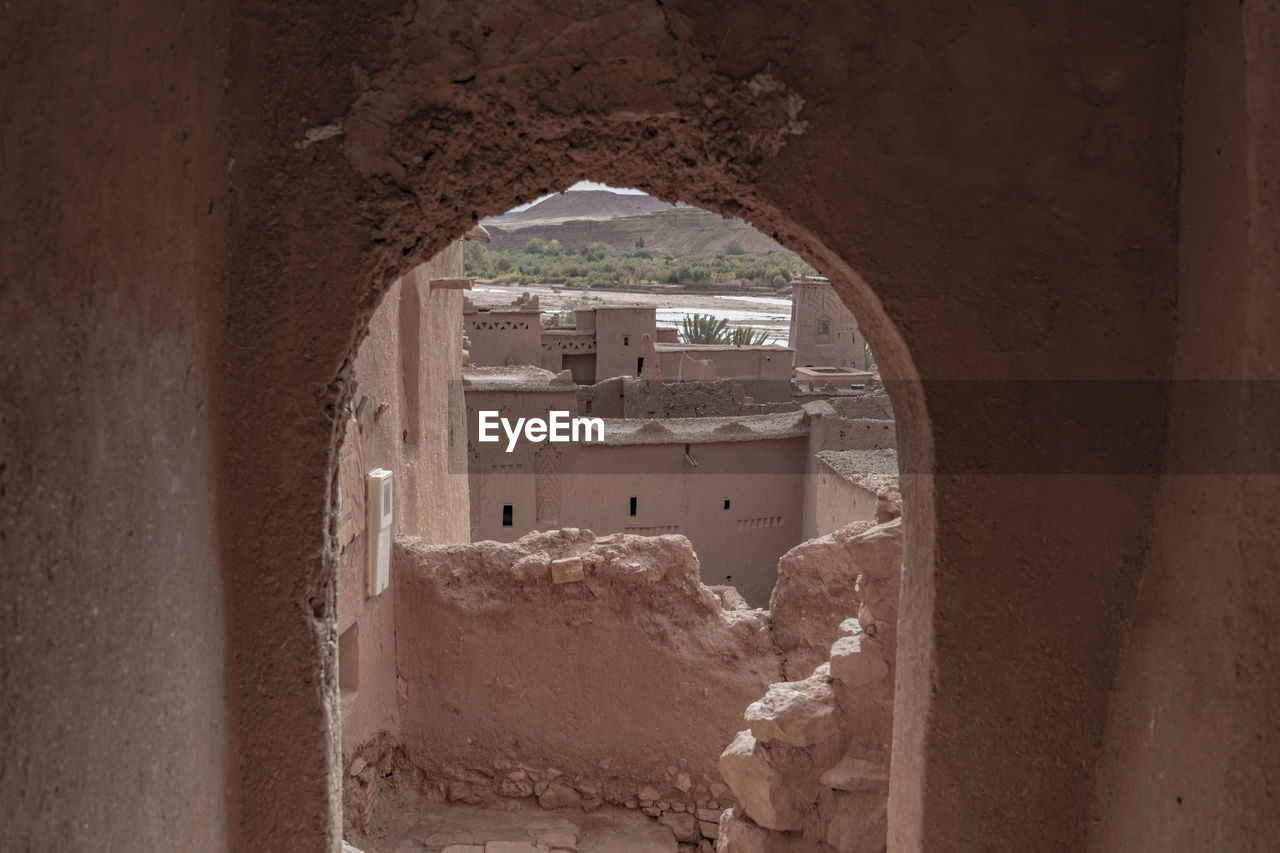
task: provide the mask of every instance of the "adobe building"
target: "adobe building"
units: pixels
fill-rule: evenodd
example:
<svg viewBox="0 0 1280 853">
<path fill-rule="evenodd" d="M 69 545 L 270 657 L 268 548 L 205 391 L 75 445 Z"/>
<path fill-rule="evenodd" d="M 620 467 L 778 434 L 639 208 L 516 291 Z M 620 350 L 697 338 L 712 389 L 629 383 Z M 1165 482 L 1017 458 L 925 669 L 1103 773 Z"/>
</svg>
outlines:
<svg viewBox="0 0 1280 853">
<path fill-rule="evenodd" d="M 645 351 L 645 338 L 654 343 L 665 381 L 723 378 L 753 382 L 778 382 L 774 397 L 789 389 L 792 353 L 788 348 L 772 345 L 757 347 L 683 344 L 678 342 L 678 330 L 657 326 L 654 306 L 619 304 L 575 309 L 573 325 L 563 325 L 552 317 L 544 328 L 538 324 L 538 298 L 524 293 L 509 305 L 478 307 L 469 300 L 464 309 L 466 328 L 471 344 L 471 362 L 478 366 L 538 365 L 555 374 L 568 369 L 576 383 L 590 385 L 606 379 L 625 376 L 639 377 L 645 370 L 646 357 L 653 359 L 652 350 Z"/>
<path fill-rule="evenodd" d="M 539 368 L 526 366 L 509 368 L 469 368 L 462 374 L 467 423 L 467 466 L 470 494 L 470 526 L 468 542 L 486 539 L 509 542 L 530 531 L 555 529 L 572 523 L 563 519 L 558 484 L 536 475 L 553 467 L 549 460 L 557 455 L 559 445 L 537 444 L 521 440 L 507 453 L 508 438 L 498 429 L 499 442 L 479 443 L 479 411 L 495 411 L 514 422 L 517 418 L 546 417 L 551 409 L 577 414 L 577 387 L 567 370 L 557 374 Z"/>
<path fill-rule="evenodd" d="M 655 349 L 660 361 L 663 381 L 730 380 L 740 382 L 749 393 L 762 400 L 779 401 L 790 399 L 793 352 L 790 348 L 776 345 L 740 346 L 715 344 L 655 343 Z"/>
<path fill-rule="evenodd" d="M 656 337 L 656 310 L 653 306 L 635 305 L 610 305 L 574 311 L 575 321 L 573 326 L 552 325 L 543 331 L 541 366 L 556 373 L 562 370 L 570 370 L 576 382 L 591 384 L 600 379 L 618 376 L 638 376 L 643 369 L 642 339 L 645 334 Z"/>
<path fill-rule="evenodd" d="M 568 527 L 591 529 L 595 534 L 682 535 L 689 539 L 699 560 L 704 584 L 734 586 L 752 607 L 766 607 L 774 585 L 778 559 L 792 547 L 854 521 L 876 520 L 879 491 L 855 480 L 856 458 L 847 456 L 838 476 L 818 461 L 819 454 L 850 450 L 894 452 L 893 420 L 845 419 L 829 403 L 811 402 L 798 411 L 749 416 L 642 419 L 601 419 L 603 440 L 561 442 L 478 441 L 480 411 L 498 412 L 512 422 L 519 418 L 546 418 L 553 408 L 579 417 L 577 388 L 566 373 L 556 375 L 534 368 L 473 368 L 464 372 L 469 448 L 471 541 L 511 542 L 531 532 Z M 878 471 L 885 463 L 877 461 L 866 473 Z"/>
<path fill-rule="evenodd" d="M 541 356 L 540 346 L 542 331 L 538 297 L 527 293 L 519 296 L 508 306 L 478 307 L 468 298 L 462 307 L 465 333 L 470 342 L 469 355 L 472 363 L 478 365 L 530 365 L 539 363 Z"/>
<path fill-rule="evenodd" d="M 1263 0 L 847 4 L 721 6 L 686 0 L 623 7 L 592 1 L 529 15 L 501 0 L 350 7 L 257 2 L 46 4 L 19 1 L 7 20 L 0 117 L 5 176 L 0 188 L 0 742 L 0 847 L 14 849 L 338 852 L 342 828 L 336 483 L 357 350 L 389 289 L 483 218 L 588 177 L 744 218 L 824 271 L 870 341 L 895 409 L 903 510 L 886 829 L 888 851 L 1239 853 L 1268 849 L 1280 835 L 1276 780 L 1280 778 L 1280 444 L 1272 393 L 1280 358 L 1280 8 Z"/>
<path fill-rule="evenodd" d="M 792 294 L 790 330 L 788 344 L 795 352 L 796 378 L 804 382 L 812 378 L 807 374 L 803 374 L 798 368 L 847 367 L 864 370 L 868 367 L 866 360 L 866 341 L 852 312 L 844 304 L 829 281 L 824 277 L 811 277 L 800 275 L 791 280 Z M 846 377 L 841 376 L 838 383 L 845 384 Z"/>
</svg>

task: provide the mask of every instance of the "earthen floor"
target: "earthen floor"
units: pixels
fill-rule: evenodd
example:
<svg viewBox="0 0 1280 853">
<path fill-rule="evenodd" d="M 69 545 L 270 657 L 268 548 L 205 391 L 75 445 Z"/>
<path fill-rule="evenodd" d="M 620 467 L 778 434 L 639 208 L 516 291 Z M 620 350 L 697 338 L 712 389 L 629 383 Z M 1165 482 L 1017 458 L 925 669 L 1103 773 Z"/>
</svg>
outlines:
<svg viewBox="0 0 1280 853">
<path fill-rule="evenodd" d="M 576 809 L 545 811 L 531 802 L 507 801 L 495 808 L 429 802 L 416 799 L 402 803 L 386 803 L 380 811 L 385 817 L 367 838 L 353 839 L 349 845 L 365 853 L 677 853 L 677 844 L 671 832 L 638 812 L 606 806 L 588 814 Z"/>
</svg>

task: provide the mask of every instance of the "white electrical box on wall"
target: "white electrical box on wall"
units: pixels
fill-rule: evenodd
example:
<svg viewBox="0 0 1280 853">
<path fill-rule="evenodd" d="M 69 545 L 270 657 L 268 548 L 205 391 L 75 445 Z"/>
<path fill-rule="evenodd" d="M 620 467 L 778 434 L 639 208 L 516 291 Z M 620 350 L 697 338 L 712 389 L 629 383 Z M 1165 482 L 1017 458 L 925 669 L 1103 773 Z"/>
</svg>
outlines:
<svg viewBox="0 0 1280 853">
<path fill-rule="evenodd" d="M 393 504 L 393 472 L 383 469 L 375 469 L 366 474 L 366 531 L 368 538 L 368 596 L 377 596 L 389 586 Z"/>
</svg>

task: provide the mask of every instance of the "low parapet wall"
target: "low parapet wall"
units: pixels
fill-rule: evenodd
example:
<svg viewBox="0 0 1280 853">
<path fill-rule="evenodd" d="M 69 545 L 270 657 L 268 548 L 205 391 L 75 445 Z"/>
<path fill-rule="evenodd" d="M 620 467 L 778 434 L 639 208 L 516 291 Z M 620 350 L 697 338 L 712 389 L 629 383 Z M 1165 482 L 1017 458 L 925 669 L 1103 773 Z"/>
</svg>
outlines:
<svg viewBox="0 0 1280 853">
<path fill-rule="evenodd" d="M 778 681 L 824 656 L 844 621 L 866 609 L 857 575 L 868 572 L 867 554 L 850 544 L 867 536 L 866 523 L 825 538 L 786 565 L 785 590 L 776 597 L 777 616 L 747 606 L 734 590 L 700 584 L 698 560 L 684 536 L 594 536 L 590 531 L 571 529 L 529 534 L 515 542 L 426 547 L 407 537 L 396 540 L 392 566 L 396 606 L 395 665 L 399 729 L 369 739 L 346 756 L 345 793 L 349 833 L 357 836 L 369 826 L 383 787 L 409 783 L 434 799 L 483 804 L 502 798 L 534 798 L 545 808 L 594 808 L 607 803 L 641 810 L 671 827 L 679 840 L 694 844 L 718 836 L 721 812 L 740 803 L 720 773 L 719 756 L 741 727 L 743 710 Z M 878 556 L 900 562 L 899 550 Z"/>
<path fill-rule="evenodd" d="M 529 534 L 516 542 L 425 547 L 400 539 L 394 557 L 398 588 L 397 652 L 403 744 L 410 759 L 453 800 L 474 801 L 495 795 L 552 797 L 555 804 L 659 800 L 691 810 L 725 804 L 715 760 L 736 729 L 740 710 L 783 672 L 765 611 L 725 608 L 714 591 L 700 584 L 698 561 L 685 537 L 615 535 L 598 539 L 588 530 Z"/>
</svg>

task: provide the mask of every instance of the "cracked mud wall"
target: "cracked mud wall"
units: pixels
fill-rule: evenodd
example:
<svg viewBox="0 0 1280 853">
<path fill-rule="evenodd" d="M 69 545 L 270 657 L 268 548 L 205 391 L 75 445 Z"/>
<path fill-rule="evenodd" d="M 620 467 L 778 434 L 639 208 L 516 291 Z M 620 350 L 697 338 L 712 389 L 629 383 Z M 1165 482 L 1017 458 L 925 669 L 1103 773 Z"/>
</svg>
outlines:
<svg viewBox="0 0 1280 853">
<path fill-rule="evenodd" d="M 397 588 L 397 675 L 402 681 L 400 738 L 411 761 L 449 784 L 475 781 L 487 790 L 530 796 L 533 788 L 517 794 L 521 781 L 504 778 L 507 770 L 556 768 L 569 780 L 593 783 L 601 797 L 621 805 L 647 784 L 682 799 L 708 798 L 719 750 L 732 734 L 742 709 L 782 672 L 765 611 L 727 608 L 698 578 L 698 561 L 685 537 L 594 536 L 590 531 L 567 530 L 528 534 L 516 542 L 426 547 L 405 539 L 397 543 L 394 568 Z M 491 779 L 465 775 L 504 770 Z"/>
</svg>

